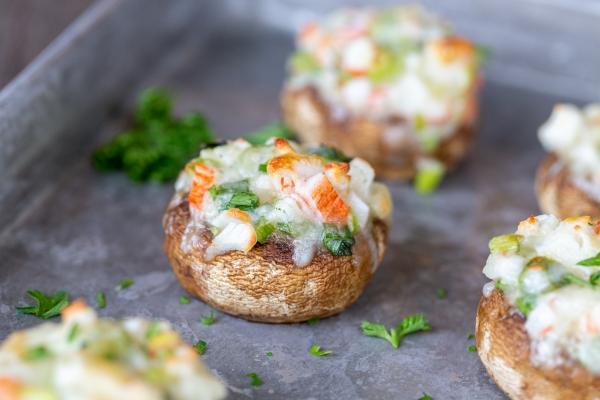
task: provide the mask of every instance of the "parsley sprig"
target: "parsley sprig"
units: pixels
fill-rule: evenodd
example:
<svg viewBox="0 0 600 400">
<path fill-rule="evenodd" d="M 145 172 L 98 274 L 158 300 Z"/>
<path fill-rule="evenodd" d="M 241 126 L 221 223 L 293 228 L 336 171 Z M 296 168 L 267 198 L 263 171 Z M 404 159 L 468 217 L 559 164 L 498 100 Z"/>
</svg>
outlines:
<svg viewBox="0 0 600 400">
<path fill-rule="evenodd" d="M 143 92 L 139 98 L 133 127 L 127 131 L 120 134 L 97 150 L 92 157 L 93 165 L 102 172 L 124 170 L 131 180 L 142 182 L 148 181 L 163 182 L 174 180 L 189 159 L 197 153 L 202 145 L 214 141 L 214 137 L 203 115 L 192 113 L 188 114 L 179 119 L 172 114 L 172 100 L 168 93 L 160 89 L 152 88 Z"/>
<path fill-rule="evenodd" d="M 397 325 L 388 331 L 383 324 L 375 323 L 367 321 L 362 322 L 361 326 L 363 334 L 367 336 L 382 338 L 386 340 L 395 348 L 399 347 L 403 338 L 409 334 L 421 331 L 427 331 L 431 329 L 431 326 L 423 314 L 415 314 L 406 317 Z"/>
<path fill-rule="evenodd" d="M 55 294 L 47 295 L 39 290 L 34 289 L 26 292 L 35 302 L 35 305 L 23 306 L 16 308 L 19 313 L 34 315 L 43 319 L 48 319 L 59 315 L 62 310 L 69 304 L 69 294 L 65 291 L 57 291 Z"/>
</svg>

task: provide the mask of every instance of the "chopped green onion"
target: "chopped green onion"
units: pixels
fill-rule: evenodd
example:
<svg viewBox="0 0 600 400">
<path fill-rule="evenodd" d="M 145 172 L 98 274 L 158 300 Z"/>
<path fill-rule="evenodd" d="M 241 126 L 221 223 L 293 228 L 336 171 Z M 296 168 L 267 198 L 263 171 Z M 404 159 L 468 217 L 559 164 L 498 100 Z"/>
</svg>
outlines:
<svg viewBox="0 0 600 400">
<path fill-rule="evenodd" d="M 477 352 L 477 349 L 475 345 L 471 345 L 469 346 L 468 346 L 467 350 L 470 352 L 475 353 L 473 352 Z"/>
<path fill-rule="evenodd" d="M 314 344 L 309 348 L 309 353 L 314 356 L 319 357 L 330 356 L 328 355 L 332 354 L 332 351 L 329 351 L 321 350 L 321 346 Z"/>
<path fill-rule="evenodd" d="M 68 333 L 67 338 L 67 342 L 70 343 L 74 341 L 79 332 L 80 328 L 79 324 L 76 323 L 72 325 Z"/>
<path fill-rule="evenodd" d="M 39 361 L 50 357 L 52 354 L 48 349 L 48 348 L 43 345 L 38 345 L 27 350 L 23 357 L 25 360 L 30 361 Z"/>
<path fill-rule="evenodd" d="M 289 61 L 291 67 L 293 71 L 297 72 L 306 73 L 313 73 L 319 70 L 319 64 L 311 54 L 307 52 L 303 51 L 296 51 L 292 56 Z"/>
<path fill-rule="evenodd" d="M 245 375 L 250 378 L 251 378 L 250 385 L 255 386 L 259 386 L 263 384 L 263 382 L 256 372 L 252 372 Z"/>
<path fill-rule="evenodd" d="M 600 266 L 600 253 L 596 254 L 598 255 L 579 261 L 577 264 L 577 265 L 584 266 Z"/>
<path fill-rule="evenodd" d="M 600 284 L 600 271 L 595 271 L 597 272 L 592 273 L 589 279 L 590 284 L 594 286 L 599 286 Z"/>
<path fill-rule="evenodd" d="M 266 355 L 270 357 L 274 356 L 272 355 L 274 354 L 270 351 L 265 353 L 267 354 Z"/>
<path fill-rule="evenodd" d="M 188 296 L 180 296 L 179 301 L 180 304 L 183 305 L 191 303 Z"/>
<path fill-rule="evenodd" d="M 160 333 L 160 323 L 156 321 L 152 321 L 149 325 L 145 335 L 146 339 L 150 339 L 156 336 Z"/>
<path fill-rule="evenodd" d="M 259 172 L 263 172 L 266 173 L 267 171 L 267 163 L 263 163 L 258 166 L 258 170 Z"/>
<path fill-rule="evenodd" d="M 518 253 L 520 249 L 520 242 L 523 236 L 516 234 L 507 234 L 494 237 L 489 241 L 489 246 L 490 252 L 495 253 Z"/>
<path fill-rule="evenodd" d="M 413 126 L 415 131 L 418 132 L 422 131 L 426 126 L 426 122 L 425 118 L 422 114 L 418 113 L 419 114 L 416 114 L 413 120 Z"/>
<path fill-rule="evenodd" d="M 414 186 L 417 193 L 423 195 L 431 194 L 440 184 L 445 172 L 445 168 L 442 163 L 435 160 L 427 159 L 418 163 L 416 175 L 414 181 Z"/>
<path fill-rule="evenodd" d="M 352 248 L 355 242 L 355 240 L 352 234 L 347 228 L 341 229 L 331 225 L 327 225 L 323 231 L 322 242 L 324 247 L 334 256 L 352 256 Z"/>
<path fill-rule="evenodd" d="M 242 210 L 250 210 L 255 208 L 259 206 L 259 200 L 257 196 L 253 193 L 248 191 L 249 192 L 238 192 L 234 193 L 230 200 L 229 200 L 225 206 L 226 209 L 235 208 Z"/>
<path fill-rule="evenodd" d="M 272 224 L 263 219 L 260 219 L 255 229 L 256 231 L 257 240 L 260 244 L 264 244 L 269 236 L 272 234 L 276 227 Z"/>
<path fill-rule="evenodd" d="M 215 320 L 214 313 L 213 314 L 212 310 L 208 316 L 203 316 L 200 320 L 201 323 L 206 326 L 210 326 L 214 324 Z"/>
<path fill-rule="evenodd" d="M 525 295 L 518 297 L 516 300 L 516 305 L 517 309 L 524 315 L 527 316 L 531 311 L 535 305 L 536 299 L 536 297 L 532 295 Z"/>
<path fill-rule="evenodd" d="M 128 288 L 135 282 L 130 278 L 125 278 L 116 288 L 116 290 L 123 290 Z"/>
</svg>

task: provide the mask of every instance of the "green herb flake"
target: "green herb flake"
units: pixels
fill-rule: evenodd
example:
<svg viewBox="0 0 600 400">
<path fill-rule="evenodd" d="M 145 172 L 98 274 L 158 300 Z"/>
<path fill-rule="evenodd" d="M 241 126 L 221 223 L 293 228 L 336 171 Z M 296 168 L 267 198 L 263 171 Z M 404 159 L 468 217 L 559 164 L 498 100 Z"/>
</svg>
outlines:
<svg viewBox="0 0 600 400">
<path fill-rule="evenodd" d="M 433 398 L 429 395 L 427 393 L 423 392 L 423 395 L 417 400 L 433 400 Z"/>
<path fill-rule="evenodd" d="M 599 286 L 600 284 L 600 271 L 596 271 L 590 275 L 589 281 L 592 286 Z"/>
<path fill-rule="evenodd" d="M 180 296 L 179 300 L 179 304 L 184 305 L 189 304 L 190 302 L 190 300 L 188 296 Z"/>
<path fill-rule="evenodd" d="M 436 294 L 437 298 L 442 299 L 446 298 L 447 296 L 447 290 L 443 288 L 439 288 L 436 290 Z"/>
<path fill-rule="evenodd" d="M 295 140 L 295 135 L 288 127 L 281 123 L 273 123 L 258 129 L 258 130 L 248 134 L 245 137 L 246 140 L 253 145 L 263 145 L 270 139 L 275 137 L 279 138 L 283 138 L 289 140 Z"/>
<path fill-rule="evenodd" d="M 471 340 L 474 339 L 475 335 L 473 333 L 469 333 L 467 336 L 467 340 Z"/>
<path fill-rule="evenodd" d="M 80 328 L 79 324 L 76 323 L 72 325 L 67 335 L 67 341 L 68 343 L 72 343 L 75 340 L 79 333 L 80 329 Z"/>
<path fill-rule="evenodd" d="M 60 313 L 69 303 L 69 294 L 65 291 L 58 291 L 51 295 L 47 295 L 39 290 L 35 289 L 26 292 L 28 296 L 35 300 L 35 305 L 16 307 L 18 313 L 34 315 L 40 318 L 47 319 L 60 315 Z"/>
<path fill-rule="evenodd" d="M 321 157 L 328 161 L 342 162 L 346 163 L 352 160 L 342 152 L 334 147 L 328 146 L 323 144 L 310 150 L 310 154 L 316 155 Z"/>
<path fill-rule="evenodd" d="M 521 296 L 516 299 L 516 304 L 515 304 L 517 308 L 523 315 L 527 316 L 531 311 L 535 305 L 536 299 L 534 296 L 530 295 L 523 295 L 525 296 Z"/>
<path fill-rule="evenodd" d="M 520 242 L 523 236 L 516 234 L 507 234 L 503 235 L 500 235 L 492 238 L 489 243 L 489 248 L 490 252 L 495 253 L 518 253 L 520 249 Z"/>
<path fill-rule="evenodd" d="M 314 356 L 317 357 L 321 357 L 328 356 L 332 354 L 332 351 L 328 350 L 330 351 L 321 350 L 321 346 L 317 345 L 318 344 L 313 344 L 309 349 L 309 353 Z"/>
<path fill-rule="evenodd" d="M 592 257 L 582 260 L 577 263 L 577 265 L 582 266 L 600 266 L 600 253 L 598 253 L 598 254 Z"/>
<path fill-rule="evenodd" d="M 266 355 L 270 357 L 274 356 L 272 355 L 274 354 L 270 351 L 265 353 L 267 354 Z"/>
<path fill-rule="evenodd" d="M 52 353 L 43 345 L 38 345 L 27 350 L 23 357 L 27 361 L 40 361 L 48 358 L 52 356 Z"/>
<path fill-rule="evenodd" d="M 418 168 L 414 181 L 414 187 L 416 192 L 421 195 L 428 195 L 435 191 L 441 182 L 445 172 L 445 167 L 440 163 L 436 161 L 431 161 L 426 163 L 424 167 Z"/>
<path fill-rule="evenodd" d="M 118 291 L 126 289 L 133 285 L 134 281 L 130 278 L 127 278 L 122 281 L 119 284 L 116 288 Z"/>
<path fill-rule="evenodd" d="M 96 303 L 98 308 L 100 309 L 104 309 L 106 306 L 106 297 L 104 292 L 100 291 L 101 292 L 97 292 L 96 297 Z"/>
<path fill-rule="evenodd" d="M 268 238 L 273 232 L 275 230 L 275 226 L 272 224 L 266 221 L 265 219 L 261 218 L 257 224 L 255 228 L 256 232 L 257 240 L 260 244 L 264 244 Z"/>
<path fill-rule="evenodd" d="M 206 342 L 202 340 L 198 340 L 194 346 L 194 347 L 198 354 L 202 355 L 205 354 L 207 348 L 207 344 Z"/>
<path fill-rule="evenodd" d="M 201 323 L 206 326 L 210 326 L 214 324 L 215 322 L 214 312 L 213 314 L 212 310 L 208 316 L 203 316 L 200 320 Z"/>
<path fill-rule="evenodd" d="M 253 193 L 249 191 L 241 191 L 233 194 L 231 198 L 225 206 L 226 209 L 235 208 L 242 210 L 251 210 L 257 208 L 259 205 L 259 198 Z"/>
<path fill-rule="evenodd" d="M 355 242 L 355 240 L 351 232 L 346 228 L 341 229 L 331 225 L 326 225 L 322 237 L 323 246 L 334 256 L 352 256 L 352 248 Z"/>
<path fill-rule="evenodd" d="M 174 180 L 190 158 L 197 154 L 199 148 L 204 144 L 208 144 L 214 141 L 214 137 L 204 117 L 200 114 L 190 113 L 179 119 L 172 114 L 172 101 L 169 95 L 161 89 L 152 88 L 145 91 L 139 97 L 137 109 L 135 113 L 135 124 L 127 131 L 121 133 L 95 151 L 92 157 L 92 162 L 96 169 L 103 172 L 124 170 L 131 180 L 141 182 L 153 181 L 158 182 L 164 182 Z"/>
<path fill-rule="evenodd" d="M 313 317 L 315 318 L 310 318 L 310 319 L 306 321 L 308 325 L 313 326 L 315 326 L 319 324 L 320 322 L 320 318 L 318 317 Z"/>
<path fill-rule="evenodd" d="M 250 372 L 245 375 L 251 379 L 250 384 L 252 386 L 260 386 L 264 383 L 263 382 L 257 373 L 253 372 Z"/>
<path fill-rule="evenodd" d="M 263 164 L 259 164 L 258 169 L 259 173 L 260 172 L 266 173 L 267 171 L 267 163 L 261 163 Z"/>
<path fill-rule="evenodd" d="M 477 352 L 477 349 L 475 345 L 471 345 L 467 347 L 468 352 L 474 353 Z"/>
<path fill-rule="evenodd" d="M 384 325 L 367 321 L 363 321 L 361 325 L 362 332 L 365 336 L 378 337 L 386 340 L 395 348 L 399 347 L 403 338 L 407 335 L 421 331 L 427 331 L 431 329 L 431 326 L 423 314 L 414 314 L 404 318 L 401 323 L 397 325 L 388 332 Z"/>
</svg>

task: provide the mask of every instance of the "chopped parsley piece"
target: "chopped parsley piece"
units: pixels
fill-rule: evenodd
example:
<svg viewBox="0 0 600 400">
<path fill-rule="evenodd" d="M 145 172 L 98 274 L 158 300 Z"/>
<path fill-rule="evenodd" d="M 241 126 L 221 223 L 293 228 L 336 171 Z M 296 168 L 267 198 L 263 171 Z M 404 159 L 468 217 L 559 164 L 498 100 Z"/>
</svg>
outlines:
<svg viewBox="0 0 600 400">
<path fill-rule="evenodd" d="M 433 400 L 433 398 L 429 395 L 427 393 L 423 392 L 423 395 L 417 400 Z"/>
<path fill-rule="evenodd" d="M 323 233 L 322 240 L 323 246 L 334 256 L 352 256 L 352 248 L 355 242 L 354 238 L 350 231 L 346 228 L 341 229 L 331 225 L 326 225 Z"/>
<path fill-rule="evenodd" d="M 287 235 L 294 237 L 299 235 L 299 231 L 296 226 L 293 225 L 289 223 L 284 223 L 280 222 L 276 224 L 276 229 L 281 232 Z"/>
<path fill-rule="evenodd" d="M 105 293 L 101 291 L 102 292 L 97 292 L 96 296 L 96 300 L 97 306 L 99 309 L 104 309 L 106 306 L 106 298 Z"/>
<path fill-rule="evenodd" d="M 288 127 L 281 123 L 275 123 L 264 126 L 256 131 L 250 133 L 245 136 L 246 140 L 253 145 L 263 145 L 270 139 L 274 137 L 282 138 L 291 140 L 295 140 L 295 135 Z"/>
<path fill-rule="evenodd" d="M 473 337 L 475 337 L 473 333 L 469 333 L 467 336 L 467 340 L 471 340 L 475 338 Z"/>
<path fill-rule="evenodd" d="M 263 172 L 266 173 L 267 171 L 267 163 L 263 163 L 259 165 L 258 170 L 259 172 Z"/>
<path fill-rule="evenodd" d="M 494 237 L 490 240 L 489 245 L 490 252 L 495 253 L 518 253 L 520 249 L 520 242 L 523 236 L 516 234 L 507 234 Z"/>
<path fill-rule="evenodd" d="M 195 350 L 201 355 L 205 354 L 207 346 L 207 344 L 206 342 L 202 340 L 198 340 L 194 346 Z"/>
<path fill-rule="evenodd" d="M 592 273 L 589 279 L 590 284 L 594 286 L 599 286 L 600 284 L 600 271 L 595 271 L 597 272 Z"/>
<path fill-rule="evenodd" d="M 180 296 L 179 301 L 179 302 L 181 305 L 185 305 L 190 303 L 190 300 L 188 296 Z"/>
<path fill-rule="evenodd" d="M 507 287 L 508 286 L 501 281 L 502 280 L 497 280 L 495 283 L 495 288 L 499 290 L 504 291 Z"/>
<path fill-rule="evenodd" d="M 388 341 L 394 348 L 398 348 L 403 338 L 409 334 L 421 331 L 427 331 L 431 329 L 431 327 L 426 318 L 421 314 L 416 314 L 405 317 L 400 324 L 397 325 L 388 332 L 384 325 L 367 321 L 363 321 L 361 325 L 362 331 L 364 335 L 374 337 L 379 337 Z"/>
<path fill-rule="evenodd" d="M 59 315 L 62 310 L 69 304 L 69 296 L 67 292 L 63 291 L 58 291 L 51 295 L 47 295 L 39 290 L 35 289 L 26 292 L 28 296 L 34 299 L 36 303 L 35 305 L 16 307 L 17 311 L 20 313 L 34 315 L 43 319 L 48 319 Z"/>
<path fill-rule="evenodd" d="M 80 329 L 80 328 L 79 324 L 75 323 L 76 324 L 73 324 L 68 333 L 67 338 L 67 342 L 69 343 L 73 342 L 79 333 Z"/>
<path fill-rule="evenodd" d="M 169 95 L 160 89 L 153 88 L 145 91 L 140 95 L 135 116 L 135 123 L 131 129 L 118 135 L 95 151 L 92 157 L 92 162 L 96 169 L 103 172 L 123 170 L 131 180 L 142 182 L 149 181 L 164 182 L 174 180 L 190 158 L 194 156 L 202 145 L 214 141 L 214 137 L 204 117 L 200 114 L 190 113 L 179 119 L 172 115 L 172 101 Z"/>
<path fill-rule="evenodd" d="M 600 253 L 596 254 L 598 255 L 579 261 L 577 264 L 577 265 L 584 266 L 600 266 Z"/>
<path fill-rule="evenodd" d="M 438 288 L 436 291 L 436 295 L 439 299 L 443 299 L 447 297 L 447 293 L 446 289 L 442 288 Z"/>
<path fill-rule="evenodd" d="M 273 353 L 269 351 L 270 352 L 266 352 L 266 355 L 270 357 L 273 356 Z"/>
<path fill-rule="evenodd" d="M 259 205 L 259 198 L 253 193 L 249 191 L 241 191 L 233 194 L 230 200 L 225 204 L 225 209 L 236 208 L 243 210 L 251 210 L 257 208 Z"/>
<path fill-rule="evenodd" d="M 52 356 L 52 353 L 43 345 L 38 345 L 27 350 L 23 358 L 28 361 L 39 361 L 48 358 Z"/>
<path fill-rule="evenodd" d="M 536 300 L 535 296 L 529 295 L 523 295 L 525 296 L 521 296 L 516 299 L 516 306 L 519 311 L 524 315 L 527 316 L 531 311 L 535 305 Z"/>
<path fill-rule="evenodd" d="M 116 290 L 123 290 L 128 288 L 135 282 L 130 278 L 125 278 L 116 288 Z"/>
<path fill-rule="evenodd" d="M 428 160 L 423 165 L 417 168 L 417 172 L 414 179 L 414 187 L 417 193 L 421 195 L 426 195 L 435 191 L 441 182 L 445 172 L 445 169 L 444 165 L 437 161 L 432 160 Z"/>
<path fill-rule="evenodd" d="M 214 316 L 214 312 L 213 314 L 212 310 L 208 316 L 203 316 L 200 320 L 201 323 L 206 326 L 210 326 L 214 324 L 215 320 Z"/>
<path fill-rule="evenodd" d="M 275 230 L 275 226 L 272 224 L 268 222 L 263 218 L 261 218 L 257 224 L 255 228 L 256 232 L 257 240 L 260 244 L 264 244 L 268 238 L 273 232 Z"/>
<path fill-rule="evenodd" d="M 247 377 L 251 378 L 250 385 L 255 386 L 259 386 L 263 384 L 263 382 L 257 373 L 253 372 L 251 372 L 246 374 Z"/>
<path fill-rule="evenodd" d="M 321 346 L 317 345 L 318 344 L 313 344 L 309 349 L 309 353 L 314 356 L 319 357 L 327 356 L 333 353 L 330 350 L 329 351 L 321 350 Z"/>
<path fill-rule="evenodd" d="M 347 157 L 344 153 L 337 149 L 336 148 L 321 144 L 321 145 L 311 150 L 309 154 L 317 155 L 329 161 L 346 162 L 351 161 L 351 158 Z"/>
<path fill-rule="evenodd" d="M 475 345 L 471 345 L 467 347 L 468 352 L 475 353 L 473 352 L 477 352 L 477 349 Z"/>
<path fill-rule="evenodd" d="M 320 323 L 320 319 L 319 317 L 315 317 L 306 321 L 308 325 L 313 326 L 315 326 L 319 324 Z"/>
</svg>

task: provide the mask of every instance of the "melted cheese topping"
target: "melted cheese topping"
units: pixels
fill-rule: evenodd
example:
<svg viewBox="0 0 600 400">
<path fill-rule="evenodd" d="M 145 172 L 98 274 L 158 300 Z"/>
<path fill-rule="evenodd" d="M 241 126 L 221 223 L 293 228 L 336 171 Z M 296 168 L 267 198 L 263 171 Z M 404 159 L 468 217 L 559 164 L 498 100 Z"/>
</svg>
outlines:
<svg viewBox="0 0 600 400">
<path fill-rule="evenodd" d="M 217 147 L 202 150 L 199 157 L 188 164 L 176 183 L 176 193 L 171 205 L 177 205 L 187 198 L 190 204 L 191 218 L 186 232 L 196 232 L 198 227 L 205 227 L 211 230 L 213 237 L 204 254 L 207 259 L 232 251 L 248 251 L 256 245 L 278 237 L 285 237 L 293 243 L 295 264 L 301 266 L 309 264 L 318 248 L 324 247 L 334 255 L 349 255 L 356 235 L 361 234 L 371 239 L 371 225 L 375 217 L 385 221 L 390 217 L 392 208 L 391 197 L 386 187 L 374 181 L 374 171 L 364 159 L 356 158 L 349 162 L 333 161 L 320 155 L 325 148 L 313 149 L 305 148 L 283 139 L 274 139 L 262 146 L 253 146 L 244 140 L 239 139 Z M 185 251 L 191 251 L 199 241 L 197 235 L 185 234 L 180 247 Z"/>
<path fill-rule="evenodd" d="M 58 324 L 46 323 L 30 329 L 13 333 L 5 340 L 0 348 L 0 398 L 9 400 L 42 399 L 46 400 L 111 399 L 145 400 L 180 399 L 220 399 L 225 397 L 226 391 L 223 385 L 202 365 L 195 350 L 182 341 L 178 333 L 172 330 L 167 321 L 151 322 L 136 318 L 119 321 L 99 319 L 91 308 L 86 307 L 82 302 L 76 302 L 63 311 L 63 322 Z"/>
<path fill-rule="evenodd" d="M 291 88 L 313 87 L 337 115 L 364 115 L 382 121 L 394 116 L 406 121 L 407 125 L 426 151 L 432 151 L 432 144 L 449 135 L 461 124 L 469 124 L 474 117 L 474 99 L 476 90 L 479 61 L 474 47 L 470 42 L 452 35 L 448 26 L 436 17 L 415 6 L 407 6 L 389 9 L 377 10 L 344 9 L 336 12 L 320 23 L 308 23 L 297 37 L 297 50 L 289 61 L 290 76 L 288 84 Z"/>
<path fill-rule="evenodd" d="M 504 291 L 506 300 L 527 317 L 525 327 L 531 341 L 531 358 L 534 364 L 549 367 L 566 365 L 575 360 L 593 373 L 600 374 L 600 281 L 594 273 L 600 273 L 600 262 L 591 262 L 590 266 L 577 265 L 583 261 L 600 255 L 600 224 L 587 217 L 570 218 L 562 221 L 551 215 L 541 215 L 521 221 L 515 235 L 504 235 L 490 241 L 491 252 L 483 271 L 487 277 L 494 280 L 497 287 Z M 490 295 L 489 285 L 485 285 L 484 294 Z"/>
<path fill-rule="evenodd" d="M 590 105 L 582 109 L 572 105 L 564 104 L 556 105 L 549 119 L 539 130 L 539 138 L 545 149 L 558 155 L 560 159 L 567 163 L 576 183 L 582 188 L 600 200 L 600 103 Z"/>
</svg>

